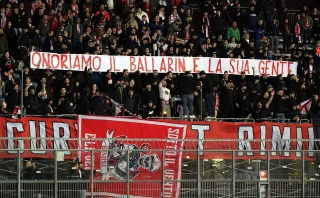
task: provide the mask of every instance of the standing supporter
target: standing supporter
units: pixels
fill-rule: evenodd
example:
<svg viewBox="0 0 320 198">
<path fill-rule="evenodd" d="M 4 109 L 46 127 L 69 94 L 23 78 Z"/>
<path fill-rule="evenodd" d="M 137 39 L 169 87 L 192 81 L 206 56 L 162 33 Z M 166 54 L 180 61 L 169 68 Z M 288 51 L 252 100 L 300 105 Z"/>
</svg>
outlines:
<svg viewBox="0 0 320 198">
<path fill-rule="evenodd" d="M 278 120 L 276 121 L 284 122 L 285 120 L 285 101 L 290 98 L 286 95 L 284 95 L 284 90 L 280 89 L 275 97 L 274 102 L 274 117 Z"/>
<path fill-rule="evenodd" d="M 150 83 L 147 83 L 146 88 L 142 93 L 142 104 L 144 108 L 148 107 L 150 101 L 152 101 L 153 107 L 155 109 L 157 108 L 156 103 L 157 105 L 157 94 L 152 89 L 152 87 Z"/>
<path fill-rule="evenodd" d="M 227 80 L 223 80 L 223 82 L 221 90 L 222 105 L 221 107 L 222 113 L 222 117 L 225 118 L 235 118 L 235 111 L 234 107 L 240 108 L 239 107 L 239 105 L 237 101 L 236 94 L 234 88 L 234 86 L 232 82 Z"/>
<path fill-rule="evenodd" d="M 208 116 L 213 117 L 215 117 L 215 99 L 216 95 L 214 89 L 215 86 L 213 80 L 212 76 L 208 75 L 203 71 L 202 71 L 199 73 L 200 77 L 200 81 L 202 82 L 203 88 L 203 92 L 205 100 L 206 107 L 207 113 L 208 111 Z"/>
<path fill-rule="evenodd" d="M 171 97 L 170 90 L 171 89 L 167 88 L 167 84 L 166 81 L 168 77 L 166 75 L 165 77 L 159 84 L 159 92 L 161 103 L 161 112 L 160 114 L 162 118 L 164 116 L 171 117 Z"/>
<path fill-rule="evenodd" d="M 192 78 L 192 74 L 188 71 L 186 71 L 184 76 L 180 77 L 178 80 L 178 88 L 181 98 L 183 105 L 183 115 L 186 116 L 194 117 L 193 104 L 194 97 L 193 92 L 197 84 L 195 80 Z"/>
<path fill-rule="evenodd" d="M 311 35 L 313 27 L 313 21 L 309 14 L 307 13 L 302 13 L 301 25 L 302 29 L 302 39 L 304 43 L 310 43 L 311 39 Z"/>
<path fill-rule="evenodd" d="M 276 52 L 278 51 L 279 37 L 280 29 L 279 31 L 279 26 L 277 18 L 274 17 L 271 24 L 270 25 L 270 42 L 271 46 L 270 46 L 273 51 Z"/>
</svg>

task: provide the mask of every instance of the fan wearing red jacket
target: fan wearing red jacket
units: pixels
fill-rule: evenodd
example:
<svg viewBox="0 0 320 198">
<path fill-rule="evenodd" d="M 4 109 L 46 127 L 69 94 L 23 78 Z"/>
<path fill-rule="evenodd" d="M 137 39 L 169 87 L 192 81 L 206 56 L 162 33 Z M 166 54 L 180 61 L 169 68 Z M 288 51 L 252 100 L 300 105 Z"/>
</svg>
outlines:
<svg viewBox="0 0 320 198">
<path fill-rule="evenodd" d="M 110 21 L 110 17 L 109 12 L 105 9 L 105 5 L 101 5 L 100 8 L 100 10 L 95 13 L 95 17 L 100 17 L 102 21 Z"/>
</svg>

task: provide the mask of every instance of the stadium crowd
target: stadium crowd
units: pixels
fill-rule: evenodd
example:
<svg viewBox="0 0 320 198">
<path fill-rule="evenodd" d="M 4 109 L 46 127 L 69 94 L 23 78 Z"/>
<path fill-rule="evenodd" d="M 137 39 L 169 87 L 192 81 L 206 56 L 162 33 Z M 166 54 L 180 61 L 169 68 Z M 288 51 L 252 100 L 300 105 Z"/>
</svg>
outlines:
<svg viewBox="0 0 320 198">
<path fill-rule="evenodd" d="M 207 0 L 189 2 L 189 0 L 51 0 L 1 0 L 0 19 L 0 55 L 1 59 L 0 94 L 1 105 L 0 114 L 16 113 L 22 97 L 26 113 L 32 115 L 73 114 L 115 115 L 114 104 L 122 104 L 126 115 L 142 115 L 142 117 L 165 116 L 169 117 L 178 115 L 177 108 L 182 109 L 184 116 L 235 118 L 234 117 L 259 119 L 273 117 L 281 119 L 287 118 L 299 122 L 300 114 L 297 105 L 310 98 L 314 98 L 309 114 L 319 113 L 320 59 L 320 14 L 317 8 L 310 8 L 306 5 L 295 16 L 293 20 L 288 19 L 286 6 L 284 0 L 252 0 L 248 9 L 242 9 L 239 1 Z M 144 56 L 188 56 L 251 59 L 289 60 L 298 62 L 298 75 L 292 75 L 271 77 L 267 75 L 257 76 L 248 76 L 244 73 L 238 76 L 230 76 L 226 71 L 223 75 L 207 74 L 203 71 L 196 74 L 187 73 L 181 74 L 168 73 L 163 75 L 154 70 L 152 74 L 130 73 L 125 69 L 122 73 L 108 72 L 93 72 L 89 67 L 80 72 L 71 71 L 43 70 L 29 69 L 30 51 L 62 53 Z M 311 44 L 312 50 L 307 49 Z M 283 44 L 279 45 L 281 39 Z"/>
</svg>

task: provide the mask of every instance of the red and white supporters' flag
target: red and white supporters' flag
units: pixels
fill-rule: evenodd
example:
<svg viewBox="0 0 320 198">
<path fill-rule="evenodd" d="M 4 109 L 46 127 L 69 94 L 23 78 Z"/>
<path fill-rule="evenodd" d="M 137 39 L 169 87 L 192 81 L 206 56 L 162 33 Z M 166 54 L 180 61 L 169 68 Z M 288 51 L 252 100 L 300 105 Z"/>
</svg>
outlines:
<svg viewBox="0 0 320 198">
<path fill-rule="evenodd" d="M 81 149 L 97 149 L 101 152 L 95 152 L 94 158 L 95 180 L 101 181 L 101 183 L 97 182 L 94 187 L 95 196 L 104 195 L 102 196 L 119 197 L 127 195 L 127 185 L 126 181 L 130 179 L 129 190 L 130 197 L 166 197 L 171 198 L 180 196 L 180 183 L 170 181 L 173 180 L 181 180 L 182 156 L 183 143 L 176 139 L 184 139 L 187 131 L 187 125 L 171 123 L 111 117 L 85 116 L 78 116 L 79 132 L 79 138 L 100 138 L 105 139 L 99 146 L 87 139 L 80 142 Z M 90 169 L 91 163 L 91 158 L 90 153 L 82 152 L 80 157 L 85 169 Z M 143 137 L 146 141 L 126 141 L 126 139 L 135 138 L 140 138 Z M 167 139 L 167 141 L 160 141 L 155 144 L 154 141 L 147 141 L 154 138 L 159 139 Z M 162 180 L 163 176 L 168 182 L 164 182 L 164 192 L 162 192 Z M 173 148 L 179 151 L 167 151 L 163 152 L 164 149 L 171 149 Z M 149 191 L 139 189 L 142 187 L 150 189 Z M 102 181 L 114 181 L 118 183 L 104 182 Z M 150 183 L 145 183 L 146 180 L 150 180 Z M 130 175 L 127 179 L 127 171 Z M 144 182 L 138 183 L 143 180 Z M 151 153 L 150 149 L 153 149 Z"/>
<path fill-rule="evenodd" d="M 300 114 L 306 115 L 306 113 L 307 115 L 311 107 L 312 101 L 312 99 L 308 99 L 310 100 L 307 100 L 299 104 L 299 108 Z"/>
<path fill-rule="evenodd" d="M 153 56 L 114 56 L 85 54 L 60 54 L 41 52 L 31 52 L 30 61 L 31 68 L 47 69 L 50 68 L 58 70 L 66 70 L 83 71 L 86 66 L 94 71 L 106 72 L 108 70 L 115 72 L 120 72 L 127 68 L 129 72 L 134 72 L 138 70 L 143 73 L 152 73 L 153 70 L 157 70 L 161 73 L 165 73 L 171 71 L 174 73 L 183 73 L 190 70 L 193 74 L 203 70 L 207 73 L 212 74 L 222 74 L 226 71 L 231 74 L 239 75 L 242 71 L 249 75 L 259 75 L 266 74 L 272 76 L 276 76 L 280 74 L 286 76 L 289 74 L 297 74 L 297 62 L 249 59 L 218 58 L 202 57 L 175 57 Z"/>
</svg>

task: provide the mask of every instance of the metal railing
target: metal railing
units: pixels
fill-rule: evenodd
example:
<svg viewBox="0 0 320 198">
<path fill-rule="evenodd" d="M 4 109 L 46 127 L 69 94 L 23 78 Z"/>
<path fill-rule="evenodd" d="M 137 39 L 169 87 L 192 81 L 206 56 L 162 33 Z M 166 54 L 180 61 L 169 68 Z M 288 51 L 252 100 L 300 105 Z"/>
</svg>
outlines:
<svg viewBox="0 0 320 198">
<path fill-rule="evenodd" d="M 200 150 L 194 147 L 199 142 L 194 140 L 177 140 L 192 144 L 182 150 L 162 149 L 131 149 L 127 147 L 122 150 L 116 149 L 95 149 L 85 150 L 81 149 L 67 150 L 58 150 L 46 149 L 47 155 L 52 157 L 31 159 L 23 155 L 29 149 L 0 150 L 0 156 L 11 151 L 17 151 L 15 158 L 0 158 L 0 198 L 49 197 L 59 198 L 66 197 L 70 198 L 95 197 L 132 197 L 136 196 L 151 197 L 180 197 L 184 198 L 203 197 L 213 198 L 230 197 L 238 198 L 267 197 L 311 198 L 320 197 L 320 172 L 319 165 L 316 160 L 306 159 L 310 150 L 303 150 L 287 151 L 294 156 L 300 152 L 300 158 L 279 159 L 273 158 L 275 150 L 253 150 L 253 154 L 258 154 L 260 158 L 239 158 L 239 152 L 248 152 L 246 151 L 220 149 L 214 150 Z M 147 179 L 150 177 L 132 177 L 133 172 L 128 169 L 123 169 L 123 175 L 118 174 L 117 179 L 111 179 L 116 168 L 123 168 L 123 165 L 133 163 L 133 157 L 137 155 L 141 156 L 155 154 L 161 158 L 161 167 L 153 173 L 137 168 L 139 174 L 160 174 L 154 179 Z M 109 155 L 122 155 L 124 161 L 108 166 L 109 179 L 101 176 L 104 171 L 94 162 L 94 157 L 103 156 L 107 151 Z M 183 157 L 180 166 L 176 165 L 177 169 L 181 167 L 181 178 L 176 178 L 167 173 L 171 171 L 166 165 L 172 152 L 178 153 Z M 71 156 L 78 156 L 80 153 L 90 156 L 89 161 L 82 161 L 86 169 L 85 174 L 81 177 L 75 173 L 77 166 L 77 161 Z M 26 174 L 25 165 L 29 159 L 33 162 L 36 170 L 33 178 Z M 216 155 L 229 156 L 222 159 L 208 158 L 202 157 L 201 152 L 205 155 Z M 139 145 L 148 140 L 138 139 L 122 143 Z M 232 142 L 240 144 L 242 140 L 223 140 L 227 142 Z M 208 140 L 217 145 L 222 144 L 217 140 Z M 315 156 L 320 156 L 320 151 L 313 150 Z M 162 140 L 153 140 L 156 144 L 160 144 Z M 72 155 L 64 155 L 68 151 Z M 262 177 L 262 173 L 266 173 L 266 177 Z M 315 140 L 317 146 L 320 140 Z M 96 140 L 98 144 L 103 140 Z M 266 155 L 259 155 L 262 151 Z M 298 140 L 287 140 L 293 142 Z M 178 188 L 169 188 L 174 186 Z"/>
</svg>

